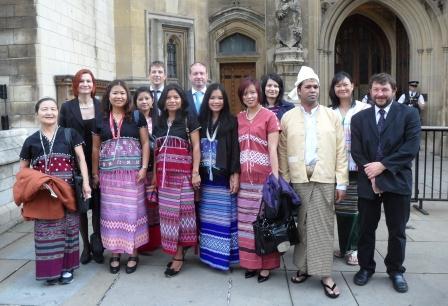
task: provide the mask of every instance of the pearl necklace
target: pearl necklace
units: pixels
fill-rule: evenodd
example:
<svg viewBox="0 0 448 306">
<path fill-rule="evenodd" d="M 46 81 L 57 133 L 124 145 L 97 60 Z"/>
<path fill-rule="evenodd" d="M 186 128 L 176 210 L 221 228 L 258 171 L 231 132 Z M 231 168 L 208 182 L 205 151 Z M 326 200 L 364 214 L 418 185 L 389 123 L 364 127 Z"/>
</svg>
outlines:
<svg viewBox="0 0 448 306">
<path fill-rule="evenodd" d="M 249 119 L 249 112 L 250 111 L 246 110 L 246 119 L 251 122 L 251 121 L 255 120 L 254 119 L 263 107 L 261 106 L 259 106 L 259 108 L 254 114 L 252 118 L 253 119 Z"/>
</svg>

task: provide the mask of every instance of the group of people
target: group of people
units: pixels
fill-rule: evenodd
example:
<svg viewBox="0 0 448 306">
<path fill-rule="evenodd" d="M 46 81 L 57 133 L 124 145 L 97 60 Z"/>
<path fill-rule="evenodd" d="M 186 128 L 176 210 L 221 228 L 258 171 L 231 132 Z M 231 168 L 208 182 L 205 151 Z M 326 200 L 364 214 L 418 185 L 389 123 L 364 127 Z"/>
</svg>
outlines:
<svg viewBox="0 0 448 306">
<path fill-rule="evenodd" d="M 36 103 L 36 113 L 41 129 L 26 139 L 20 154 L 21 169 L 30 167 L 45 174 L 58 177 L 73 185 L 74 167 L 80 168 L 83 179 L 83 195 L 91 200 L 93 233 L 89 242 L 87 216 L 67 209 L 64 218 L 55 220 L 36 219 L 35 228 L 37 278 L 51 284 L 72 282 L 75 268 L 94 260 L 101 264 L 104 260 L 102 248 L 110 251 L 109 269 L 111 273 L 119 273 L 121 254 L 128 254 L 125 273 L 133 273 L 137 268 L 140 254 L 160 248 L 172 257 L 163 273 L 170 278 L 181 272 L 187 250 L 192 247 L 198 249 L 200 261 L 214 268 L 227 271 L 236 264 L 245 269 L 245 278 L 257 277 L 259 283 L 269 280 L 272 271 L 280 266 L 280 252 L 260 256 L 256 254 L 253 224 L 257 217 L 262 200 L 262 188 L 268 176 L 283 177 L 301 198 L 297 219 L 300 242 L 295 246 L 293 259 L 299 270 L 291 278 L 292 283 L 302 283 L 312 275 L 320 277 L 325 294 L 334 299 L 341 294 L 331 275 L 334 256 L 344 257 L 348 264 L 361 266 L 354 280 L 357 285 L 365 285 L 375 270 L 374 251 L 376 229 L 383 201 L 389 234 L 389 247 L 385 263 L 396 290 L 404 293 L 407 289 L 404 273 L 405 226 L 408 219 L 411 188 L 411 162 L 418 150 L 420 123 L 417 112 L 394 101 L 396 85 L 392 77 L 384 73 L 373 76 L 370 82 L 370 91 L 374 106 L 353 100 L 353 80 L 343 71 L 334 76 L 329 93 L 332 104 L 330 108 L 319 104 L 319 77 L 310 67 L 302 66 L 292 93 L 300 97 L 298 107 L 283 99 L 285 90 L 282 79 L 276 74 L 267 74 L 260 82 L 251 78 L 242 79 L 237 93 L 244 109 L 236 117 L 230 113 L 229 99 L 223 85 L 217 83 L 207 84 L 207 67 L 199 62 L 190 66 L 191 89 L 185 90 L 176 84 L 165 85 L 166 74 L 163 62 L 157 61 L 151 64 L 149 72 L 150 86 L 137 89 L 133 99 L 125 82 L 115 79 L 108 86 L 101 102 L 95 98 L 95 78 L 91 71 L 84 69 L 77 72 L 73 80 L 74 99 L 63 103 L 59 112 L 57 102 L 51 98 L 43 98 Z M 333 251 L 335 211 L 339 238 L 339 250 Z M 81 233 L 84 248 L 79 259 L 78 229 Z M 70 129 L 71 141 L 67 141 L 65 129 Z"/>
</svg>

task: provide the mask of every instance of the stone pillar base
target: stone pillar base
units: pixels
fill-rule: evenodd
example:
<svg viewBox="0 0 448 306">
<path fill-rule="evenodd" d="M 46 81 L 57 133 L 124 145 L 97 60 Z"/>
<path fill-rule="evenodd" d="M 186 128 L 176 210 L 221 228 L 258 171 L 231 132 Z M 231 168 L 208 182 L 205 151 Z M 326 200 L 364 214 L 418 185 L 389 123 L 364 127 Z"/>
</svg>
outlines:
<svg viewBox="0 0 448 306">
<path fill-rule="evenodd" d="M 274 59 L 274 63 L 277 73 L 282 77 L 284 84 L 285 91 L 285 95 L 294 88 L 294 84 L 297 78 L 297 75 L 300 69 L 304 62 L 303 55 L 303 50 L 300 48 L 293 48 L 283 47 L 275 50 Z M 292 102 L 297 102 L 296 100 Z"/>
</svg>

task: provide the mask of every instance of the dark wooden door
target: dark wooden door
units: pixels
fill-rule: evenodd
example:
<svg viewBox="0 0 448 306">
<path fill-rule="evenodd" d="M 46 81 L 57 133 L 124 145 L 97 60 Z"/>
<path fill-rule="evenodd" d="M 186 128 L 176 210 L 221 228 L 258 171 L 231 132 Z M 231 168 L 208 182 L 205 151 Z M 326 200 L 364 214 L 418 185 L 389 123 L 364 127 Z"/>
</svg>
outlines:
<svg viewBox="0 0 448 306">
<path fill-rule="evenodd" d="M 250 76 L 255 79 L 256 75 L 256 67 L 255 63 L 224 63 L 220 65 L 220 81 L 224 86 L 226 91 L 229 98 L 231 112 L 236 115 L 240 112 L 242 108 L 238 95 L 238 89 L 241 79 Z"/>
<path fill-rule="evenodd" d="M 361 100 L 368 90 L 368 83 L 371 76 L 376 73 L 383 72 L 391 73 L 391 50 L 386 36 L 381 28 L 374 22 L 370 19 L 361 15 L 356 14 L 349 17 L 343 22 L 336 38 L 335 51 L 335 72 L 344 71 L 350 74 L 353 78 L 355 84 L 354 97 Z"/>
</svg>

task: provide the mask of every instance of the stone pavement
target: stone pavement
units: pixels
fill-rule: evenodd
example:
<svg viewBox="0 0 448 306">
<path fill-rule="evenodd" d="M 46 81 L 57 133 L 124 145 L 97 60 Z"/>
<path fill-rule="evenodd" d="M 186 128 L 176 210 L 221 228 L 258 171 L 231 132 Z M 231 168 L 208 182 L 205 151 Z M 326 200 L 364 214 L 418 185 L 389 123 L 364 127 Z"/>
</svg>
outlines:
<svg viewBox="0 0 448 306">
<path fill-rule="evenodd" d="M 426 217 L 412 208 L 409 225 L 406 264 L 407 270 L 406 276 L 410 289 L 408 293 L 400 294 L 394 291 L 385 271 L 383 260 L 386 253 L 387 241 L 387 233 L 383 217 L 377 233 L 376 257 L 377 263 L 377 272 L 366 286 L 360 287 L 353 284 L 352 280 L 354 273 L 359 268 L 347 266 L 341 259 L 335 259 L 333 275 L 341 291 L 341 296 L 333 301 L 324 295 L 319 279 L 313 278 L 302 284 L 293 284 L 288 280 L 295 270 L 291 260 L 292 250 L 285 254 L 281 268 L 275 271 L 268 282 L 258 284 L 256 278 L 245 280 L 242 269 L 237 268 L 232 272 L 222 272 L 213 270 L 201 264 L 196 256 L 190 250 L 182 272 L 177 276 L 168 280 L 163 274 L 165 265 L 169 260 L 168 256 L 159 251 L 149 256 L 141 256 L 138 270 L 133 274 L 127 275 L 123 267 L 118 275 L 113 275 L 108 272 L 108 266 L 91 263 L 75 271 L 75 281 L 71 285 L 47 287 L 34 279 L 34 261 L 33 222 L 25 222 L 0 235 L 0 305 L 196 305 L 376 305 L 448 305 L 448 267 L 447 263 L 448 245 L 448 203 L 438 202 L 429 202 L 424 204 L 430 215 Z M 123 265 L 127 258 L 122 258 Z"/>
</svg>

